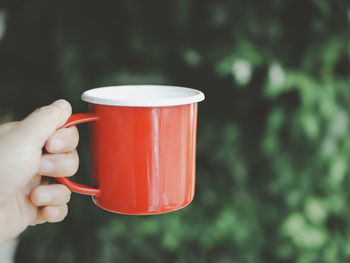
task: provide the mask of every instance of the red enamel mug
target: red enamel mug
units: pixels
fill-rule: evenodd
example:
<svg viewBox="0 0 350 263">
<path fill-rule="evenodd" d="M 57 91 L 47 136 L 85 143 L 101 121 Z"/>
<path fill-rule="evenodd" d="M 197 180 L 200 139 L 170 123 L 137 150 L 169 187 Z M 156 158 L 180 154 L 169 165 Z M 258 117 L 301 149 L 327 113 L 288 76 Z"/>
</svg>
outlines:
<svg viewBox="0 0 350 263">
<path fill-rule="evenodd" d="M 65 185 L 72 191 L 77 193 L 91 195 L 94 201 L 99 207 L 112 212 L 124 214 L 140 215 L 159 214 L 174 211 L 184 207 L 190 203 L 194 197 L 195 177 L 197 110 L 198 102 L 204 100 L 204 94 L 197 90 L 182 87 L 150 85 L 137 85 L 135 86 L 115 86 L 98 88 L 86 91 L 82 95 L 82 100 L 89 102 L 89 113 L 73 114 L 64 126 L 66 128 L 81 123 L 90 122 L 91 172 L 92 187 L 86 186 L 73 182 L 66 178 L 57 178 L 59 182 Z"/>
</svg>

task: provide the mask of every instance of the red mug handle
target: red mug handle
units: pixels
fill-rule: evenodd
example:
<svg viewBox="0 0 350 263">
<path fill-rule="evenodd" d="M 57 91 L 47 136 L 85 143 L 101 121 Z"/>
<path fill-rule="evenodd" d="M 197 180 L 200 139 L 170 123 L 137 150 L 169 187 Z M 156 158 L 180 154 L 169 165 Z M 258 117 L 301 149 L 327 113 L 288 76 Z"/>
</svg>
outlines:
<svg viewBox="0 0 350 263">
<path fill-rule="evenodd" d="M 100 189 L 94 188 L 80 184 L 73 182 L 66 178 L 62 177 L 57 177 L 57 181 L 67 186 L 71 191 L 82 194 L 89 195 L 97 196 L 100 192 Z M 93 113 L 80 113 L 78 114 L 74 114 L 70 116 L 70 117 L 67 121 L 62 128 L 68 128 L 75 125 L 88 122 L 97 121 L 99 118 L 97 114 Z"/>
</svg>

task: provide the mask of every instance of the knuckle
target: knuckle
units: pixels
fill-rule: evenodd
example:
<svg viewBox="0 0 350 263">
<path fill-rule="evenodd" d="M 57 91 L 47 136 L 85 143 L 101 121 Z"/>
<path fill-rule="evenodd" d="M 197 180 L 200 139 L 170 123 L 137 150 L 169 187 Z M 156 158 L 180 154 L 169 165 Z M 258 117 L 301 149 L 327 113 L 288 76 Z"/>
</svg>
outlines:
<svg viewBox="0 0 350 263">
<path fill-rule="evenodd" d="M 65 203 L 68 203 L 70 201 L 71 193 L 71 192 L 66 186 L 62 185 L 61 186 L 61 194 L 63 197 Z"/>
<path fill-rule="evenodd" d="M 72 152 L 73 169 L 73 174 L 74 174 L 78 171 L 79 165 L 79 157 L 77 152 L 76 150 Z"/>
<path fill-rule="evenodd" d="M 74 126 L 69 128 L 68 128 L 64 131 L 66 132 L 64 136 L 65 136 L 66 140 L 65 142 L 66 142 L 67 147 L 71 149 L 75 149 L 77 147 L 79 140 L 79 134 L 78 130 L 76 126 Z"/>
<path fill-rule="evenodd" d="M 69 202 L 71 198 L 71 193 L 70 190 L 66 197 L 65 203 L 69 203 Z"/>
<path fill-rule="evenodd" d="M 64 206 L 47 207 L 46 213 L 45 217 L 47 218 L 49 222 L 53 223 L 60 222 L 67 216 L 68 212 L 68 206 L 66 205 L 62 205 Z M 50 214 L 49 210 L 53 209 L 51 208 L 57 209 L 57 214 L 54 215 Z"/>
<path fill-rule="evenodd" d="M 62 185 L 64 190 L 63 190 L 65 193 L 65 195 L 70 196 L 71 195 L 71 191 L 69 190 L 67 186 L 63 185 Z"/>
<path fill-rule="evenodd" d="M 58 195 L 63 195 L 65 196 L 69 194 L 70 192 L 70 191 L 65 185 L 61 184 L 58 184 L 54 186 L 56 189 L 57 196 Z"/>
<path fill-rule="evenodd" d="M 48 185 L 40 185 L 36 187 L 32 192 L 33 199 L 34 197 L 37 201 L 39 198 L 40 194 L 47 191 L 47 189 Z"/>
<path fill-rule="evenodd" d="M 78 130 L 76 126 L 73 126 L 67 129 L 70 129 L 73 137 L 75 138 L 79 138 L 79 134 Z"/>
<path fill-rule="evenodd" d="M 54 146 L 53 143 L 54 145 L 53 141 L 55 139 L 53 139 L 54 137 L 53 136 L 49 138 L 45 144 L 45 147 L 48 152 L 53 152 L 54 150 Z"/>
<path fill-rule="evenodd" d="M 35 203 L 37 203 L 39 196 L 39 194 L 41 190 L 41 186 L 39 186 L 35 188 L 34 189 L 32 192 L 30 196 L 32 201 Z"/>
<path fill-rule="evenodd" d="M 40 108 L 39 107 L 39 112 L 46 115 L 59 115 L 61 113 L 61 109 L 58 106 L 54 105 L 47 105 L 49 106 L 44 106 Z"/>
<path fill-rule="evenodd" d="M 79 166 L 79 158 L 78 154 L 76 150 L 72 151 L 74 152 L 66 153 L 65 156 L 66 161 L 65 159 L 67 169 L 66 171 L 67 175 L 65 176 L 71 176 L 75 174 L 78 170 Z"/>
<path fill-rule="evenodd" d="M 61 207 L 60 207 L 59 211 L 60 210 L 58 217 L 58 221 L 62 221 L 67 215 L 68 213 L 68 207 L 69 206 L 65 205 Z"/>
<path fill-rule="evenodd" d="M 78 130 L 76 126 L 72 126 L 74 127 L 71 127 L 73 132 L 73 137 L 76 142 L 76 146 L 78 144 L 79 140 L 79 134 Z"/>
</svg>

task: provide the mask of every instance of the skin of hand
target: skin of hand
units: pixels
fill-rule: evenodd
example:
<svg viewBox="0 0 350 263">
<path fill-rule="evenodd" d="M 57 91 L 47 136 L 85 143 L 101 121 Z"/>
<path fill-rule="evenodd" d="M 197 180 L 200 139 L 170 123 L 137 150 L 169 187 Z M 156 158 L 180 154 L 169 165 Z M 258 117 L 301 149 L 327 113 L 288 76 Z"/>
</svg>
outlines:
<svg viewBox="0 0 350 263">
<path fill-rule="evenodd" d="M 78 169 L 79 161 L 76 149 L 79 139 L 77 128 L 73 127 L 60 129 L 70 116 L 72 110 L 70 104 L 64 100 L 59 100 L 50 105 L 42 107 L 36 110 L 22 121 L 6 123 L 0 126 L 0 244 L 17 236 L 29 226 L 49 222 L 58 222 L 64 219 L 68 211 L 67 203 L 69 202 L 71 193 L 66 186 L 56 183 L 49 183 L 51 177 L 66 177 L 74 175 Z M 46 153 L 42 153 L 45 146 Z"/>
</svg>

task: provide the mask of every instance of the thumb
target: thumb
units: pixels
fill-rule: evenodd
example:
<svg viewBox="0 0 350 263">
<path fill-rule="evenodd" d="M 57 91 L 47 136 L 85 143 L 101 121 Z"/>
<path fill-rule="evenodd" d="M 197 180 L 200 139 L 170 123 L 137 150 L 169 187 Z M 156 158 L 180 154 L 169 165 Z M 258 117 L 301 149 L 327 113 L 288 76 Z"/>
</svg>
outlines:
<svg viewBox="0 0 350 263">
<path fill-rule="evenodd" d="M 58 128 L 62 127 L 67 120 L 71 114 L 72 110 L 70 104 L 65 100 L 61 99 L 56 101 L 50 105 L 42 107 L 36 110 L 23 120 L 19 124 L 19 128 L 24 135 L 25 133 L 25 137 L 29 139 L 31 143 L 33 143 L 39 147 L 43 147 L 45 143 L 48 139 Z"/>
</svg>

